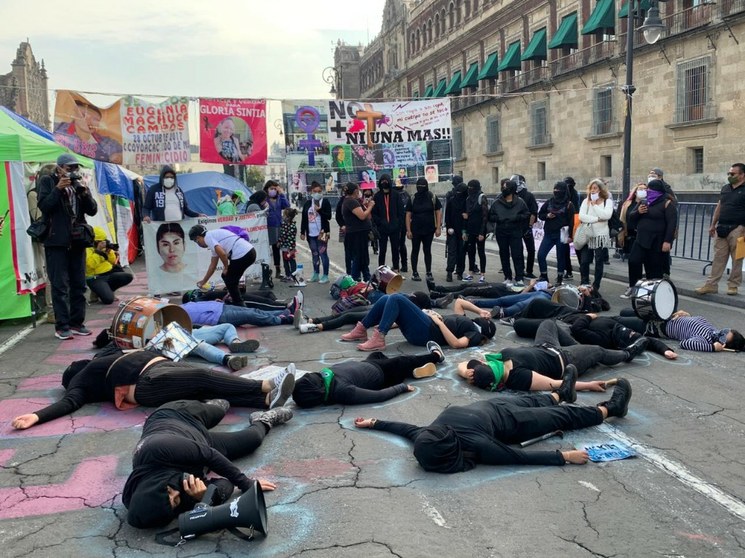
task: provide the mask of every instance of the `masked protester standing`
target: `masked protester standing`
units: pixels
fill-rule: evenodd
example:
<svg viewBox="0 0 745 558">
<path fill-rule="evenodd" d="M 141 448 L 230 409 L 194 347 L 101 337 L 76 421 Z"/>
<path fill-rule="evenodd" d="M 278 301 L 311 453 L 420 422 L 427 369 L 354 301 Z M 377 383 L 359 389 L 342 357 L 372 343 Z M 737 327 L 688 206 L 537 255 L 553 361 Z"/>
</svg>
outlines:
<svg viewBox="0 0 745 558">
<path fill-rule="evenodd" d="M 183 191 L 178 185 L 175 170 L 169 166 L 164 166 L 161 171 L 159 181 L 148 190 L 143 208 L 143 220 L 147 223 L 154 221 L 179 221 L 187 217 L 198 217 L 203 215 L 190 209 Z"/>
<path fill-rule="evenodd" d="M 397 180 L 394 189 L 396 193 L 398 193 L 401 203 L 401 205 L 404 209 L 404 216 L 400 223 L 399 250 L 400 260 L 401 266 L 400 271 L 404 273 L 408 272 L 408 254 L 406 242 L 407 238 L 407 233 L 405 212 L 411 200 L 411 196 L 405 189 L 406 179 L 402 180 Z"/>
<path fill-rule="evenodd" d="M 522 233 L 530 217 L 529 211 L 526 204 L 517 195 L 517 184 L 510 180 L 503 180 L 501 186 L 501 194 L 491 207 L 489 213 L 489 221 L 495 224 L 495 234 L 498 245 L 501 262 L 506 281 L 512 282 L 513 276 L 510 264 L 510 254 L 515 267 L 514 286 L 524 287 L 524 265 Z"/>
<path fill-rule="evenodd" d="M 90 191 L 82 182 L 77 159 L 68 153 L 58 156 L 56 170 L 40 180 L 38 188 L 38 207 L 47 225 L 48 233 L 44 242 L 47 271 L 52 291 L 52 303 L 55 316 L 55 336 L 63 340 L 72 339 L 74 335 L 90 335 L 91 331 L 84 326 L 86 307 L 85 293 L 86 287 L 86 248 L 92 245 L 93 236 L 86 238 L 81 234 L 83 225 L 87 227 L 85 215 L 94 216 L 97 212 L 97 204 Z"/>
<path fill-rule="evenodd" d="M 350 182 L 345 185 L 345 196 L 342 202 L 342 213 L 345 226 L 345 237 L 344 241 L 345 257 L 349 259 L 351 270 L 350 274 L 357 282 L 360 278 L 364 281 L 370 281 L 369 260 L 369 234 L 372 229 L 370 216 L 376 204 L 372 199 L 364 209 L 361 202 L 361 191 L 356 184 Z"/>
<path fill-rule="evenodd" d="M 462 215 L 464 222 L 464 241 L 466 245 L 466 252 L 469 262 L 469 274 L 462 279 L 466 281 L 471 281 L 475 273 L 480 273 L 480 282 L 485 283 L 486 254 L 485 249 L 486 226 L 488 221 L 488 200 L 481 190 L 481 186 L 479 180 L 473 179 L 468 182 L 465 209 Z M 476 254 L 478 250 L 479 266 L 476 265 Z"/>
<path fill-rule="evenodd" d="M 649 172 L 647 179 L 647 184 L 653 180 L 657 179 L 662 181 L 665 192 L 677 205 L 678 201 L 677 197 L 671 185 L 664 180 L 664 173 L 662 169 L 658 168 L 652 168 Z M 669 277 L 671 272 L 672 256 L 672 251 L 666 254 L 663 260 L 663 277 Z M 676 221 L 676 226 L 674 234 L 674 239 L 677 239 L 678 225 Z"/>
<path fill-rule="evenodd" d="M 445 213 L 444 217 L 446 232 L 447 261 L 446 266 L 446 282 L 452 282 L 454 271 L 458 280 L 462 280 L 465 267 L 465 244 L 461 233 L 464 228 L 462 215 L 465 211 L 465 202 L 467 195 L 467 186 L 460 175 L 454 175 L 452 179 L 453 188 L 446 196 Z"/>
<path fill-rule="evenodd" d="M 318 182 L 312 181 L 310 199 L 306 200 L 302 207 L 301 224 L 301 240 L 307 240 L 312 254 L 313 275 L 309 281 L 324 284 L 329 282 L 328 276 L 329 270 L 328 243 L 330 232 L 331 206 L 328 199 L 324 199 L 322 186 Z"/>
<path fill-rule="evenodd" d="M 568 185 L 569 199 L 576 209 L 580 207 L 580 196 L 576 189 L 576 182 L 573 177 L 567 176 L 562 180 Z M 573 268 L 571 260 L 571 252 L 570 243 L 561 245 L 565 253 L 565 261 L 566 263 L 564 279 L 569 280 L 573 280 Z"/>
<path fill-rule="evenodd" d="M 564 181 L 558 181 L 553 188 L 553 196 L 542 205 L 538 214 L 540 219 L 544 221 L 544 235 L 538 253 L 538 260 L 541 280 L 548 281 L 548 277 L 546 257 L 552 248 L 561 244 L 561 229 L 566 226 L 570 236 L 574 221 L 575 208 L 568 196 L 568 189 Z M 557 278 L 554 284 L 558 285 L 562 284 L 565 265 L 564 251 L 557 248 Z"/>
<path fill-rule="evenodd" d="M 407 237 L 412 240 L 411 263 L 413 281 L 422 281 L 417 270 L 420 245 L 423 250 L 427 280 L 434 280 L 431 272 L 432 260 L 431 247 L 434 236 L 440 237 L 441 231 L 441 203 L 434 193 L 429 191 L 427 179 L 419 178 L 416 183 L 417 192 L 406 207 L 406 223 Z"/>
<path fill-rule="evenodd" d="M 396 193 L 392 191 L 391 177 L 387 174 L 382 174 L 378 182 L 379 191 L 372 196 L 375 203 L 372 214 L 372 219 L 376 226 L 379 237 L 379 250 L 378 265 L 385 265 L 388 243 L 390 241 L 393 271 L 399 272 L 400 266 L 400 254 L 399 249 L 401 225 L 405 218 L 404 207 L 401 203 L 401 197 Z"/>
<path fill-rule="evenodd" d="M 290 204 L 278 182 L 269 179 L 264 185 L 263 189 L 267 194 L 268 209 L 267 212 L 267 226 L 269 241 L 272 249 L 273 259 L 275 267 L 275 277 L 281 277 L 281 272 L 280 265 L 281 259 L 280 254 L 279 233 L 282 222 L 282 214 L 283 210 L 290 207 Z"/>
<path fill-rule="evenodd" d="M 509 179 L 517 183 L 517 194 L 525 203 L 528 208 L 530 215 L 529 219 L 523 234 L 523 241 L 525 245 L 526 255 L 525 277 L 529 279 L 535 278 L 533 271 L 536 252 L 535 242 L 532 229 L 538 217 L 538 206 L 534 195 L 528 191 L 525 177 L 518 174 L 514 174 Z"/>
</svg>

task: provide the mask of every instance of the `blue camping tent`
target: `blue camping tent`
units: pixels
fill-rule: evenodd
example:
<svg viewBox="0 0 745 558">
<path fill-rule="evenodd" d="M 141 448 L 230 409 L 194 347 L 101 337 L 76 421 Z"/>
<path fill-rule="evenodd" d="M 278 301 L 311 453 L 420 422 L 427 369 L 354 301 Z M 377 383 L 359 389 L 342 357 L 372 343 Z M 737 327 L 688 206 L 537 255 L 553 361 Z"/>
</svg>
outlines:
<svg viewBox="0 0 745 558">
<path fill-rule="evenodd" d="M 238 180 L 228 175 L 213 171 L 177 174 L 177 185 L 183 190 L 190 209 L 206 215 L 216 215 L 218 198 L 216 190 L 220 190 L 220 196 L 229 195 L 236 191 L 242 191 L 247 199 L 254 191 Z M 158 182 L 159 175 L 148 175 L 143 178 L 147 189 Z"/>
</svg>

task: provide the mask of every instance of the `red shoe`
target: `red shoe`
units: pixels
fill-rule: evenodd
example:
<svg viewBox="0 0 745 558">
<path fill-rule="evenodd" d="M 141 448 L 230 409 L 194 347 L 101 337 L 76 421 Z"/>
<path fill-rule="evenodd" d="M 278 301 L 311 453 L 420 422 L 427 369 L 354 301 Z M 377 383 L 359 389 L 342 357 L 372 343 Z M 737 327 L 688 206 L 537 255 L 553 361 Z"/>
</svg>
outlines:
<svg viewBox="0 0 745 558">
<path fill-rule="evenodd" d="M 359 341 L 367 341 L 368 338 L 366 329 L 361 322 L 358 322 L 353 330 L 341 336 L 341 340 L 346 342 Z"/>
<path fill-rule="evenodd" d="M 365 352 L 384 350 L 386 347 L 385 339 L 385 335 L 380 332 L 377 327 L 376 327 L 371 338 L 365 342 L 357 345 L 357 349 L 361 351 L 367 351 Z"/>
</svg>

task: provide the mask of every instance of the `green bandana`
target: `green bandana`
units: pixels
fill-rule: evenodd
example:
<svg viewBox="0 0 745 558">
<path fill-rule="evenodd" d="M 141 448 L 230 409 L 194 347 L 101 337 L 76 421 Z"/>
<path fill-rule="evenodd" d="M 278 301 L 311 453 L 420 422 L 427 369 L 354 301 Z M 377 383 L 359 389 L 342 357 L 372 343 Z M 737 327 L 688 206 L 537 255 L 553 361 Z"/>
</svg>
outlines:
<svg viewBox="0 0 745 558">
<path fill-rule="evenodd" d="M 324 396 L 324 403 L 326 403 L 328 399 L 330 393 L 330 389 L 331 383 L 334 377 L 334 374 L 332 370 L 328 368 L 325 368 L 320 371 L 320 374 L 323 380 L 324 384 L 325 391 Z"/>
<path fill-rule="evenodd" d="M 495 382 L 490 387 L 490 391 L 497 391 L 502 383 L 504 372 L 504 365 L 501 353 L 494 354 L 486 354 L 485 359 L 487 364 L 492 370 Z"/>
</svg>

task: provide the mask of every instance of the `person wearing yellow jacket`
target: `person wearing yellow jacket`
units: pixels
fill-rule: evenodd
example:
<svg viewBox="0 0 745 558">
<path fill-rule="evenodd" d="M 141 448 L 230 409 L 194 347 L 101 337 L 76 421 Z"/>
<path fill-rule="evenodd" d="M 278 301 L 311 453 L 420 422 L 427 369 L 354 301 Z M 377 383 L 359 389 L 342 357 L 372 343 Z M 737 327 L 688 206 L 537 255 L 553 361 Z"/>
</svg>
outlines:
<svg viewBox="0 0 745 558">
<path fill-rule="evenodd" d="M 133 279 L 133 275 L 124 271 L 118 262 L 119 260 L 118 245 L 112 243 L 108 240 L 105 230 L 99 227 L 94 227 L 94 247 L 87 248 L 86 259 L 86 281 L 87 285 L 103 304 L 112 304 L 115 299 L 114 291 L 130 283 Z"/>
</svg>

